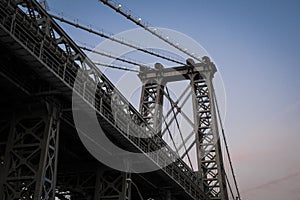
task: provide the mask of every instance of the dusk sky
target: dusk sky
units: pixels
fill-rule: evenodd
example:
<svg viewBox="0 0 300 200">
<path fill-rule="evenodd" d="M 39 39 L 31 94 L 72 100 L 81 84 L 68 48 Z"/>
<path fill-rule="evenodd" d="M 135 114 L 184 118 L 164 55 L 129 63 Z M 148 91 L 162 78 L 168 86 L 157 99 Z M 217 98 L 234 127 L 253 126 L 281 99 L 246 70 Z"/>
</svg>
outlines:
<svg viewBox="0 0 300 200">
<path fill-rule="evenodd" d="M 246 1 L 230 0 L 226 1 L 214 0 L 193 0 L 189 1 L 179 0 L 168 1 L 150 0 L 135 0 L 127 1 L 123 0 L 119 2 L 130 9 L 153 26 L 172 29 L 188 35 L 204 47 L 216 64 L 223 79 L 227 98 L 226 105 L 226 111 L 225 129 L 237 179 L 243 200 L 300 200 L 300 88 L 300 1 L 296 0 L 256 0 Z M 51 13 L 63 12 L 70 19 L 77 18 L 105 30 L 116 34 L 129 29 L 138 27 L 97 0 L 90 1 L 76 0 L 71 1 L 63 0 L 48 0 Z M 102 41 L 96 37 L 63 24 L 64 28 L 74 40 L 84 41 L 90 44 L 96 44 Z"/>
</svg>

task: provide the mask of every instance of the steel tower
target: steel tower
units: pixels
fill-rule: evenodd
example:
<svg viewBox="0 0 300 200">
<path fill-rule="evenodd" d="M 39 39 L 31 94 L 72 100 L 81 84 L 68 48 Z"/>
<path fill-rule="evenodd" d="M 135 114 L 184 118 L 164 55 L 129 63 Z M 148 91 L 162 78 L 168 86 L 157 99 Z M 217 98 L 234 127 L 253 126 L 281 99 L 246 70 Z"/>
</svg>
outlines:
<svg viewBox="0 0 300 200">
<path fill-rule="evenodd" d="M 223 200 L 227 200 L 228 198 L 226 184 L 226 180 L 220 143 L 216 110 L 214 91 L 212 80 L 217 69 L 207 56 L 202 58 L 202 63 L 195 63 L 190 59 L 186 60 L 188 65 L 170 68 L 164 68 L 161 64 L 157 63 L 154 69 L 142 68 L 139 76 L 143 84 L 140 105 L 140 111 L 145 120 L 156 130 L 158 135 L 161 135 L 161 131 L 163 120 L 163 98 L 167 95 L 164 89 L 169 81 L 170 82 L 188 80 L 190 81 L 190 88 L 192 91 L 194 133 L 196 141 L 197 161 L 199 174 L 202 178 L 203 189 L 212 199 Z"/>
</svg>

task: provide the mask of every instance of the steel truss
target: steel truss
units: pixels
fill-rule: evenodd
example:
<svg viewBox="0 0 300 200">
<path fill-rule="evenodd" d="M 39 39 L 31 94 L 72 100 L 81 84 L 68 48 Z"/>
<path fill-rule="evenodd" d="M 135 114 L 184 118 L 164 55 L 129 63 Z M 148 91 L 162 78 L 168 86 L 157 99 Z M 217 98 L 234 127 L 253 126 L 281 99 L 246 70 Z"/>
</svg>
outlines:
<svg viewBox="0 0 300 200">
<path fill-rule="evenodd" d="M 169 82 L 185 80 L 190 80 L 190 86 L 192 93 L 193 111 L 194 121 L 192 122 L 195 136 L 195 140 L 187 149 L 186 146 L 182 157 L 187 156 L 195 143 L 196 145 L 198 170 L 201 176 L 202 186 L 206 194 L 212 199 L 224 200 L 228 199 L 225 174 L 218 130 L 215 105 L 213 94 L 213 87 L 212 82 L 213 76 L 216 71 L 215 65 L 210 61 L 208 57 L 203 57 L 203 61 L 196 64 L 187 59 L 188 66 L 178 67 L 156 70 L 146 69 L 139 74 L 139 76 L 142 82 L 151 83 L 161 82 L 165 84 Z M 142 95 L 140 107 L 142 115 L 148 120 L 149 119 L 159 121 L 163 120 L 163 115 L 155 115 L 152 113 L 162 113 L 162 107 L 157 112 L 158 107 L 153 105 L 158 102 L 163 102 L 163 98 L 164 96 L 168 98 L 173 108 L 177 110 L 173 112 L 173 117 L 167 124 L 165 129 L 169 129 L 168 127 L 180 112 L 189 121 L 190 121 L 177 104 L 178 102 L 184 95 L 183 95 L 176 101 L 172 100 L 168 93 L 163 91 L 163 87 L 161 87 L 157 84 L 153 84 L 149 86 L 146 84 L 142 89 Z M 183 143 L 179 148 L 183 147 L 191 135 L 189 135 L 185 141 L 182 137 Z M 167 113 L 167 117 L 170 113 L 170 112 Z"/>
<path fill-rule="evenodd" d="M 63 200 L 68 199 L 70 196 L 72 200 L 109 200 L 113 199 L 124 200 L 131 200 L 131 186 L 130 181 L 131 175 L 128 173 L 122 173 L 117 171 L 102 167 L 97 167 L 99 168 L 91 171 L 81 170 L 76 172 L 68 171 L 58 174 L 58 179 L 56 193 L 56 198 Z"/>
<path fill-rule="evenodd" d="M 156 80 L 147 80 L 143 81 L 142 85 L 142 91 L 140 103 L 140 112 L 147 123 L 148 124 L 155 130 L 158 135 L 161 135 L 162 117 L 163 104 L 164 86 L 162 74 L 158 71 Z M 160 64 L 156 63 L 155 68 L 157 69 L 161 68 Z"/>
<path fill-rule="evenodd" d="M 55 185 L 57 169 L 58 136 L 59 124 L 59 107 L 51 103 L 46 103 L 43 105 L 39 105 L 39 109 L 29 113 L 30 109 L 20 113 L 16 113 L 14 119 L 9 123 L 10 127 L 8 140 L 7 142 L 3 164 L 1 172 L 0 187 L 0 200 L 23 199 L 54 199 L 55 193 Z"/>
<path fill-rule="evenodd" d="M 205 77 L 204 79 L 197 75 L 193 75 L 191 78 L 191 85 L 193 92 L 193 103 L 194 117 L 197 119 L 195 123 L 196 141 L 197 147 L 198 163 L 198 167 L 202 175 L 204 187 L 205 192 L 210 195 L 212 199 L 218 199 L 223 200 L 228 199 L 228 196 L 226 186 L 226 182 L 220 143 L 217 124 L 214 98 L 213 97 L 212 78 L 213 74 L 209 72 L 206 72 L 201 75 Z"/>
</svg>

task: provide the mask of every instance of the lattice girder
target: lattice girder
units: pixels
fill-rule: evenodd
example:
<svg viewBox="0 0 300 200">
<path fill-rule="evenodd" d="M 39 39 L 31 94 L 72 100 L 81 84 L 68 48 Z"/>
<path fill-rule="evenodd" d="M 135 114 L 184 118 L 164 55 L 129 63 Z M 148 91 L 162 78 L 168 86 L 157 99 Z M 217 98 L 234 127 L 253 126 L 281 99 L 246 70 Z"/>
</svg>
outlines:
<svg viewBox="0 0 300 200">
<path fill-rule="evenodd" d="M 219 137 L 218 130 L 214 99 L 213 92 L 212 79 L 214 72 L 212 71 L 205 71 L 205 72 L 191 76 L 191 85 L 193 92 L 194 116 L 197 119 L 195 124 L 196 138 L 198 157 L 198 168 L 201 174 L 202 174 L 204 190 L 212 199 L 224 200 L 228 199 L 228 197 L 225 180 L 224 168 Z"/>
<path fill-rule="evenodd" d="M 146 82 L 148 83 L 144 83 L 142 89 L 142 93 L 140 105 L 140 111 L 143 117 L 147 122 L 150 126 L 156 130 L 156 133 L 160 135 L 161 134 L 162 118 L 163 95 L 164 86 L 160 84 L 162 83 L 156 82 Z"/>
<path fill-rule="evenodd" d="M 58 142 L 59 118 L 59 108 L 53 104 L 46 103 L 46 105 L 40 106 L 41 109 L 28 113 L 28 111 L 18 115 L 10 123 L 10 132 L 6 147 L 3 168 L 3 173 L 1 173 L 0 186 L 0 199 L 6 200 L 15 199 L 54 199 L 55 191 L 57 164 Z"/>
</svg>

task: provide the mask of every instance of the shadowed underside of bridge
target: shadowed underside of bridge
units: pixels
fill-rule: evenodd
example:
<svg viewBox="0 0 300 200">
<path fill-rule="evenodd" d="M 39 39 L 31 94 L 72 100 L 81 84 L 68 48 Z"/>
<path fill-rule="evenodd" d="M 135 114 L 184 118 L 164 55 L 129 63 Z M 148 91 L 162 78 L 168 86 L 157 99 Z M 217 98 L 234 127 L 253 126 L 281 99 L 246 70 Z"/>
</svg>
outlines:
<svg viewBox="0 0 300 200">
<path fill-rule="evenodd" d="M 113 94 L 117 93 L 112 84 L 107 78 L 99 73 L 94 65 L 76 45 L 39 5 L 36 1 L 18 1 L 0 0 L 0 88 L 1 92 L 0 107 L 1 112 L 0 119 L 0 200 L 19 199 L 82 199 L 142 199 L 175 199 L 209 199 L 204 191 L 201 176 L 196 172 L 191 171 L 189 167 L 180 159 L 162 169 L 152 172 L 139 174 L 120 172 L 112 169 L 102 164 L 90 155 L 79 139 L 72 116 L 72 105 L 71 101 L 73 89 L 88 107 L 92 107 L 97 113 L 99 123 L 103 125 L 105 133 L 110 134 L 110 139 L 119 146 L 130 151 L 146 153 L 163 146 L 165 155 L 158 155 L 154 158 L 148 158 L 158 165 L 166 159 L 172 159 L 173 152 L 161 139 L 147 140 L 147 143 L 142 139 L 124 135 L 123 129 L 112 120 L 113 116 L 110 106 Z M 129 116 L 135 116 L 136 124 L 148 126 L 140 114 L 120 94 L 122 103 L 130 105 L 126 111 Z M 77 88 L 73 88 L 76 74 L 81 77 Z M 212 176 L 212 183 L 217 175 Z M 220 187 L 215 185 L 206 188 Z"/>
<path fill-rule="evenodd" d="M 39 76 L 27 65 L 8 50 L 2 46 L 1 51 L 1 71 L 0 88 L 2 92 L 1 105 L 0 128 L 1 140 L 0 144 L 1 178 L 0 199 L 42 199 L 53 199 L 54 193 L 60 199 L 91 199 L 125 199 L 129 198 L 126 190 L 128 174 L 119 172 L 103 165 L 89 154 L 81 142 L 76 131 L 70 121 L 73 119 L 66 119 L 64 109 L 68 110 L 69 102 L 58 92 L 40 91 L 42 82 Z M 150 173 L 138 174 L 130 174 L 131 178 L 144 198 L 163 199 L 192 199 L 175 181 L 170 179 L 162 170 Z M 140 199 L 136 188 L 131 188 L 131 199 Z M 29 95 L 25 89 L 25 84 L 32 89 Z M 49 160 L 50 158 L 54 159 L 57 155 L 57 160 Z M 4 71 L 9 65 L 9 70 Z M 57 163 L 57 170 L 54 169 Z M 44 167 L 40 165 L 50 165 Z"/>
</svg>

